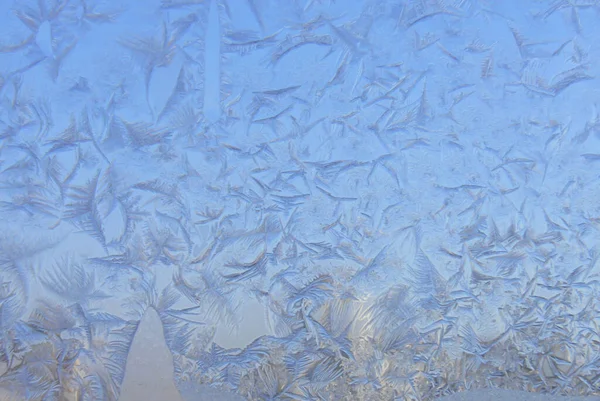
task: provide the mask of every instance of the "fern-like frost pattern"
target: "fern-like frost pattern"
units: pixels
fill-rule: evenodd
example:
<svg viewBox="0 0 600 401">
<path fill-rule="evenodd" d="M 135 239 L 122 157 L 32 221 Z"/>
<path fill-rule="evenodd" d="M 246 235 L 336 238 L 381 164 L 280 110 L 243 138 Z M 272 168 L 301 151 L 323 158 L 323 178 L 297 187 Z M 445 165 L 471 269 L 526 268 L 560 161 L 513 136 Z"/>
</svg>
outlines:
<svg viewBox="0 0 600 401">
<path fill-rule="evenodd" d="M 600 118 L 598 103 L 598 1 L 368 0 L 160 0 L 120 2 L 109 0 L 3 0 L 0 13 L 0 400 L 118 400 L 122 391 L 130 349 L 149 310 L 160 318 L 178 389 L 205 386 L 250 400 L 428 400 L 466 390 L 495 388 L 564 395 L 598 395 L 600 327 L 600 207 Z"/>
</svg>

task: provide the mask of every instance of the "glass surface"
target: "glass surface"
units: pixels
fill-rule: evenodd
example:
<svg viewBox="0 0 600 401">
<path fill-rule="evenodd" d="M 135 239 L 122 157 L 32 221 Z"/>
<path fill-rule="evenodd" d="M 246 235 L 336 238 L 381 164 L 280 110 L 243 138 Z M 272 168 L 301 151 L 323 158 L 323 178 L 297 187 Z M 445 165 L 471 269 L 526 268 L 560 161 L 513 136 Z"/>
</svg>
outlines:
<svg viewBox="0 0 600 401">
<path fill-rule="evenodd" d="M 426 400 L 474 389 L 522 390 L 547 395 L 600 395 L 600 263 L 600 120 L 598 75 L 600 2 L 593 0 L 301 0 L 5 0 L 0 2 L 0 400 L 234 399 L 263 400 Z"/>
</svg>

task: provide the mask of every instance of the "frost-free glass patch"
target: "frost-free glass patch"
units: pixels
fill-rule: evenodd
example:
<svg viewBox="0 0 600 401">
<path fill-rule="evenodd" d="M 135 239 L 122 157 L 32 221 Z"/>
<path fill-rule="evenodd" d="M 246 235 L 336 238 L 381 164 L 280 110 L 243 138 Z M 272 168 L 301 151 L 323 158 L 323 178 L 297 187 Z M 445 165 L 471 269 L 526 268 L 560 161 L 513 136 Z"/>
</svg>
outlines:
<svg viewBox="0 0 600 401">
<path fill-rule="evenodd" d="M 119 2 L 96 0 L 14 0 L 0 4 L 0 400 L 88 400 L 204 398 L 263 400 L 426 400 L 474 389 L 522 390 L 543 395 L 597 395 L 600 384 L 599 334 L 600 142 L 597 1 L 372 0 L 160 0 Z"/>
</svg>

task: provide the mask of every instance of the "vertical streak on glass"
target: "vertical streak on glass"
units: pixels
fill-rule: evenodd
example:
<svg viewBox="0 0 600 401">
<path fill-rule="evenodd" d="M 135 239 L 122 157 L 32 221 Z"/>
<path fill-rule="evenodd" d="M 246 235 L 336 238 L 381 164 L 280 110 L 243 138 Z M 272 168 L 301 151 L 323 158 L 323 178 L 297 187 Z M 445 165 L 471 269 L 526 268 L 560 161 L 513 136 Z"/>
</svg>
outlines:
<svg viewBox="0 0 600 401">
<path fill-rule="evenodd" d="M 206 120 L 210 123 L 217 121 L 220 117 L 220 33 L 218 9 L 218 0 L 212 0 L 210 6 L 208 24 L 206 33 L 205 52 L 205 74 L 204 113 Z"/>
</svg>

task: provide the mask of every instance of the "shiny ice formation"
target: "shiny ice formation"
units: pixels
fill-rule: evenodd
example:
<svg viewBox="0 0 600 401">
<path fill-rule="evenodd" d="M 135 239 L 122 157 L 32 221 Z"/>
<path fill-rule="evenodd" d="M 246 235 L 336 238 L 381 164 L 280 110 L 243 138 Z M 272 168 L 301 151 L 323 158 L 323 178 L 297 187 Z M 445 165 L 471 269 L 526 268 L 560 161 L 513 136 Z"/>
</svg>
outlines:
<svg viewBox="0 0 600 401">
<path fill-rule="evenodd" d="M 384 1 L 298 0 L 155 0 L 140 2 L 85 0 L 2 1 L 0 12 L 0 400 L 115 400 L 119 398 L 131 342 L 148 310 L 159 316 L 174 365 L 174 381 L 181 390 L 195 384 L 228 391 L 249 400 L 426 400 L 470 389 L 498 387 L 548 394 L 594 395 L 600 385 L 599 208 L 600 115 L 598 109 L 599 3 L 594 0 L 555 1 L 413 0 Z"/>
</svg>

